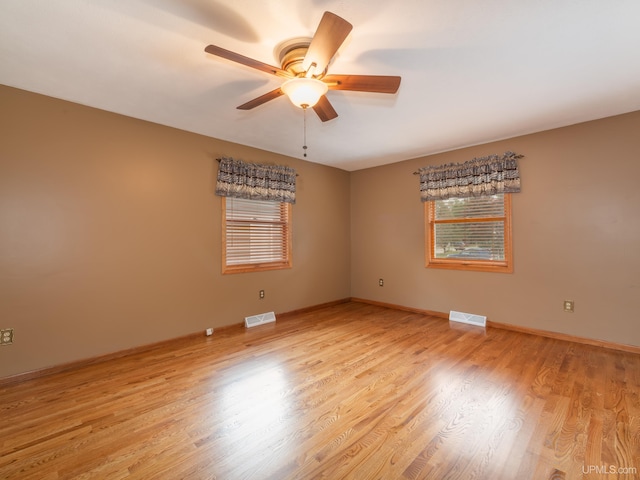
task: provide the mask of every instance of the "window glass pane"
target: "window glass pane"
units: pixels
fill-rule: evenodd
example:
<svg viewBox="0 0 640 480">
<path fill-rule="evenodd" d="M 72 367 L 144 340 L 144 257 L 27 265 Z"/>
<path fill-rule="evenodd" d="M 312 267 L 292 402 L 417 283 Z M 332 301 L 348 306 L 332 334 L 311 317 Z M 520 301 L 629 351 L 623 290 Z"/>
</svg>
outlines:
<svg viewBox="0 0 640 480">
<path fill-rule="evenodd" d="M 226 203 L 227 219 L 240 220 L 277 221 L 281 219 L 281 202 L 254 200 L 226 197 Z"/>
<path fill-rule="evenodd" d="M 467 218 L 498 217 L 504 216 L 504 203 L 503 194 L 488 196 L 464 198 L 453 198 L 445 200 L 439 200 L 435 202 L 435 220 L 441 220 Z"/>
<path fill-rule="evenodd" d="M 501 261 L 505 259 L 504 236 L 504 221 L 491 221 L 487 222 L 447 223 L 434 225 L 435 233 L 435 247 L 434 252 L 435 258 L 446 258 L 464 260 L 496 260 Z"/>
</svg>

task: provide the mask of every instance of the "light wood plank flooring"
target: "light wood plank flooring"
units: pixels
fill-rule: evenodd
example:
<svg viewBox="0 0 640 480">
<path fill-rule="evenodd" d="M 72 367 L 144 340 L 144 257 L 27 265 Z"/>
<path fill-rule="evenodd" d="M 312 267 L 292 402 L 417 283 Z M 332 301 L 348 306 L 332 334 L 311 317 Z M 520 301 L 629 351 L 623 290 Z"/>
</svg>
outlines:
<svg viewBox="0 0 640 480">
<path fill-rule="evenodd" d="M 509 331 L 448 324 L 447 320 L 358 303 L 347 303 L 280 319 L 277 323 L 249 329 L 232 327 L 205 337 L 180 340 L 146 352 L 4 387 L 0 391 L 0 479 L 126 478 L 193 479 L 563 479 L 640 478 L 640 356 Z"/>
</svg>

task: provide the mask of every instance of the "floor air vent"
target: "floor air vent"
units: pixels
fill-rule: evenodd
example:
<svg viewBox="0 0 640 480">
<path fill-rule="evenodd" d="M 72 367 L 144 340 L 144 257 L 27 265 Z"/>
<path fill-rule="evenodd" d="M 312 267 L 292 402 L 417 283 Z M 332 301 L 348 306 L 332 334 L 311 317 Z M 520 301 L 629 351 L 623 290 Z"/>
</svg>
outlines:
<svg viewBox="0 0 640 480">
<path fill-rule="evenodd" d="M 245 317 L 245 327 L 248 328 L 268 323 L 274 322 L 276 321 L 276 317 L 274 312 L 269 312 L 261 314 Z"/>
<path fill-rule="evenodd" d="M 486 316 L 484 316 L 454 311 L 450 311 L 449 320 L 462 323 L 484 327 L 486 326 Z"/>
</svg>

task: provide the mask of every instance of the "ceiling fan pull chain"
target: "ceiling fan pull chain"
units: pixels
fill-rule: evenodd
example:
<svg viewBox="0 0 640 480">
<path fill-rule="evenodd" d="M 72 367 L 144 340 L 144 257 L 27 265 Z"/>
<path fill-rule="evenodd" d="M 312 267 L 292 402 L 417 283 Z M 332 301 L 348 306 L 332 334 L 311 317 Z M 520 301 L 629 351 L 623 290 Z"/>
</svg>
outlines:
<svg viewBox="0 0 640 480">
<path fill-rule="evenodd" d="M 307 123 L 306 120 L 306 116 L 307 108 L 303 108 L 303 150 L 304 154 L 303 155 L 306 159 L 307 155 L 306 150 L 307 150 L 306 131 L 306 127 Z"/>
</svg>

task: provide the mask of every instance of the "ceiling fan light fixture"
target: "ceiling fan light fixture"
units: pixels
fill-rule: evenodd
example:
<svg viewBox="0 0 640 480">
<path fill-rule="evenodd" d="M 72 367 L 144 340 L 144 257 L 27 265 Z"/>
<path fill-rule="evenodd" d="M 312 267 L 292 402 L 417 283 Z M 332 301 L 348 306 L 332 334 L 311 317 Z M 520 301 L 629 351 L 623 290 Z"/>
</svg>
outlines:
<svg viewBox="0 0 640 480">
<path fill-rule="evenodd" d="M 313 107 L 328 90 L 328 85 L 319 80 L 312 78 L 299 77 L 286 81 L 281 87 L 281 89 L 287 96 L 294 105 L 300 108 L 304 108 Z"/>
</svg>

